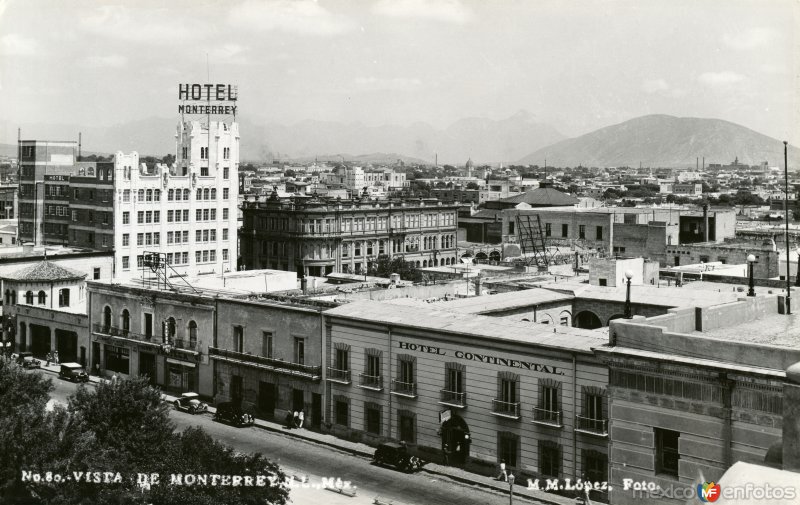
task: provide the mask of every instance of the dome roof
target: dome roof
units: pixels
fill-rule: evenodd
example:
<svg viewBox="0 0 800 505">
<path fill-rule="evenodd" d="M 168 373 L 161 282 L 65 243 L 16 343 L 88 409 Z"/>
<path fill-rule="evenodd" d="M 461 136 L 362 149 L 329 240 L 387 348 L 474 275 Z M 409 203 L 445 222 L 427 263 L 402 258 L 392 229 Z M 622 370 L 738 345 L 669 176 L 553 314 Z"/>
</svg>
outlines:
<svg viewBox="0 0 800 505">
<path fill-rule="evenodd" d="M 76 280 L 81 280 L 85 278 L 86 274 L 79 273 L 50 262 L 46 260 L 44 260 L 34 265 L 29 266 L 3 277 L 6 279 L 19 281 L 36 282 L 46 282 Z"/>
<path fill-rule="evenodd" d="M 473 168 L 474 166 L 474 164 L 470 157 L 466 163 L 466 167 L 469 168 Z"/>
</svg>

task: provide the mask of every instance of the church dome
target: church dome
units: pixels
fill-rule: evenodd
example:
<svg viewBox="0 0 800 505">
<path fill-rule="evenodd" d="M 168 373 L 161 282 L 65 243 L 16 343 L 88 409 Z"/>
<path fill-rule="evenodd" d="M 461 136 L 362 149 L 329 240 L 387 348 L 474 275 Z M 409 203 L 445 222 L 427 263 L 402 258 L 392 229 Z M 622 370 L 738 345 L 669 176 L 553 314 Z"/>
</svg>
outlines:
<svg viewBox="0 0 800 505">
<path fill-rule="evenodd" d="M 470 157 L 466 163 L 466 168 L 474 168 L 474 164 Z"/>
</svg>

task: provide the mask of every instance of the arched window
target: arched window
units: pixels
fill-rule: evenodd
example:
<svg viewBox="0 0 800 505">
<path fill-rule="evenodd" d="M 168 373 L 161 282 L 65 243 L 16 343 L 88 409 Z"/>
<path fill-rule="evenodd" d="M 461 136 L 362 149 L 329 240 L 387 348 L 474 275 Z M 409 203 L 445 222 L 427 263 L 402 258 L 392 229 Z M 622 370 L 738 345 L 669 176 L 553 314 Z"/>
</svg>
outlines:
<svg viewBox="0 0 800 505">
<path fill-rule="evenodd" d="M 121 316 L 121 328 L 123 336 L 127 335 L 130 330 L 130 314 L 128 310 L 124 309 Z"/>
<path fill-rule="evenodd" d="M 205 188 L 203 191 L 203 199 L 205 200 L 209 200 L 210 194 L 210 190 L 209 188 Z"/>
<path fill-rule="evenodd" d="M 11 304 L 14 305 L 17 303 L 17 295 L 15 290 L 12 290 L 11 293 Z"/>
<path fill-rule="evenodd" d="M 151 189 L 147 189 L 146 192 L 146 201 L 150 202 L 153 201 L 153 192 Z"/>
<path fill-rule="evenodd" d="M 138 193 L 138 201 L 144 201 L 145 193 L 144 189 L 139 189 L 137 195 Z"/>
<path fill-rule="evenodd" d="M 212 200 L 216 200 L 216 194 L 217 192 L 216 188 L 212 188 L 210 191 L 210 199 Z"/>
<path fill-rule="evenodd" d="M 33 305 L 33 302 L 34 296 L 32 291 L 27 291 L 25 295 L 26 304 Z"/>
<path fill-rule="evenodd" d="M 176 321 L 173 317 L 169 317 L 166 322 L 166 336 L 169 338 L 174 338 L 176 333 Z"/>
<path fill-rule="evenodd" d="M 110 329 L 112 321 L 112 312 L 110 306 L 105 306 L 103 313 L 103 320 L 102 325 L 104 334 L 111 330 Z"/>
<path fill-rule="evenodd" d="M 40 290 L 37 297 L 38 299 L 37 301 L 39 305 L 45 305 L 46 301 L 46 295 L 45 291 L 41 290 Z"/>
<path fill-rule="evenodd" d="M 5 294 L 5 304 L 7 305 L 11 305 L 11 293 L 9 289 L 6 289 Z"/>
<path fill-rule="evenodd" d="M 173 201 L 174 199 L 174 191 L 173 189 L 169 189 L 168 192 L 168 201 Z"/>
<path fill-rule="evenodd" d="M 203 196 L 203 190 L 200 188 L 199 187 L 196 191 L 196 200 L 202 200 Z"/>
<path fill-rule="evenodd" d="M 59 290 L 59 307 L 70 307 L 70 289 L 64 288 Z"/>
<path fill-rule="evenodd" d="M 187 201 L 191 198 L 189 198 L 190 193 L 189 189 L 184 189 L 183 192 L 183 199 Z"/>
<path fill-rule="evenodd" d="M 159 202 L 160 202 L 161 194 L 161 190 L 159 189 L 155 189 L 154 192 L 154 201 Z"/>
<path fill-rule="evenodd" d="M 178 190 L 175 190 L 175 200 L 179 201 L 182 200 L 182 192 L 179 188 Z"/>
<path fill-rule="evenodd" d="M 197 324 L 194 320 L 190 321 L 188 326 L 189 334 L 189 342 L 190 348 L 195 348 L 197 343 Z"/>
</svg>

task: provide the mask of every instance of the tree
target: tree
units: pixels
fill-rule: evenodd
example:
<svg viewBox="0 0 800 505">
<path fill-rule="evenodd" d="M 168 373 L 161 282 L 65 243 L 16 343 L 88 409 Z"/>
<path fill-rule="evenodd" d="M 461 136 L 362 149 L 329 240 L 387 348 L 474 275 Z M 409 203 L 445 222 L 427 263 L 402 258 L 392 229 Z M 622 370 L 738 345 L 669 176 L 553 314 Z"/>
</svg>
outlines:
<svg viewBox="0 0 800 505">
<path fill-rule="evenodd" d="M 291 169 L 287 169 L 284 173 L 284 176 L 288 178 L 289 177 L 294 177 L 296 176 L 296 172 L 295 171 Z"/>
<path fill-rule="evenodd" d="M 162 162 L 167 165 L 170 166 L 176 161 L 176 159 L 174 155 L 170 153 L 166 155 L 162 158 Z"/>
<path fill-rule="evenodd" d="M 287 502 L 288 490 L 283 485 L 251 486 L 173 486 L 169 477 L 174 474 L 217 474 L 251 476 L 261 475 L 278 483 L 286 479 L 279 467 L 259 454 L 241 454 L 215 441 L 199 427 L 176 434 L 169 418 L 169 407 L 161 401 L 161 393 L 143 378 L 124 380 L 116 384 L 100 384 L 96 388 L 80 387 L 66 409 L 57 407 L 48 412 L 44 407 L 53 384 L 40 373 L 23 373 L 17 365 L 2 358 L 0 365 L 0 406 L 0 503 L 87 504 L 138 504 L 147 503 L 168 505 L 189 503 L 212 504 L 262 504 L 266 502 L 282 505 Z M 99 471 L 110 472 L 113 479 L 119 473 L 120 481 L 97 483 L 78 478 L 63 482 L 22 482 L 20 477 L 22 470 L 71 476 L 76 472 Z M 139 473 L 160 475 L 160 482 L 146 489 L 139 486 L 135 477 Z"/>
<path fill-rule="evenodd" d="M 477 190 L 479 189 L 479 185 L 475 182 L 473 181 L 468 183 L 467 182 L 466 189 L 471 190 Z"/>
</svg>

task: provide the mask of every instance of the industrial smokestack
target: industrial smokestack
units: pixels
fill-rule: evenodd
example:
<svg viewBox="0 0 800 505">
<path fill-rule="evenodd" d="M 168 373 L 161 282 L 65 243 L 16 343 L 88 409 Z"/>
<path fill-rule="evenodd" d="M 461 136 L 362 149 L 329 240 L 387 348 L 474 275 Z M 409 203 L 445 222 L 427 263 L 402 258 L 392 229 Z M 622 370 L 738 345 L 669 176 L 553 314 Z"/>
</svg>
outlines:
<svg viewBox="0 0 800 505">
<path fill-rule="evenodd" d="M 699 157 L 697 157 L 696 160 L 696 171 L 699 171 Z"/>
<path fill-rule="evenodd" d="M 709 242 L 709 220 L 708 213 L 709 207 L 708 203 L 704 203 L 702 209 L 703 207 L 704 232 L 703 230 L 704 236 L 704 242 Z"/>
<path fill-rule="evenodd" d="M 705 159 L 703 156 L 702 161 L 702 169 L 705 170 Z"/>
<path fill-rule="evenodd" d="M 82 132 L 79 132 L 78 151 L 78 161 L 81 161 L 82 154 Z"/>
</svg>

